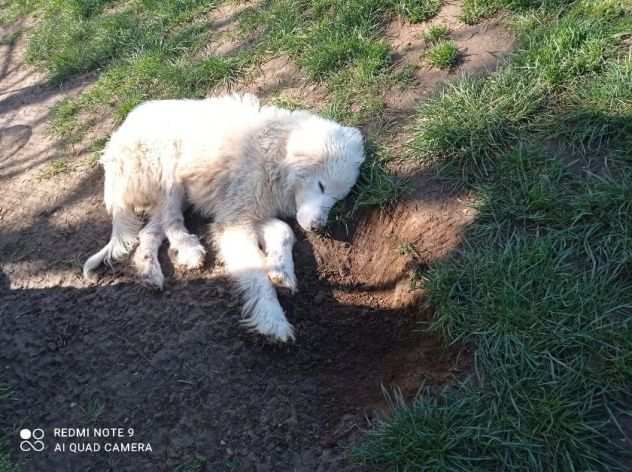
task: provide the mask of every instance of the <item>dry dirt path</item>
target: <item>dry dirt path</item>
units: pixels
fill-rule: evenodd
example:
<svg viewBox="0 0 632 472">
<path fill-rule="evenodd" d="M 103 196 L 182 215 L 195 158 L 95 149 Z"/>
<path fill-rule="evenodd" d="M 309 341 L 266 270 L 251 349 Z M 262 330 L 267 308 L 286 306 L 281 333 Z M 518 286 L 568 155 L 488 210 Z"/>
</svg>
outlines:
<svg viewBox="0 0 632 472">
<path fill-rule="evenodd" d="M 300 292 L 295 297 L 282 296 L 282 303 L 297 329 L 298 341 L 290 346 L 272 346 L 238 326 L 239 305 L 210 255 L 204 270 L 187 274 L 173 270 L 166 249 L 162 255 L 167 277 L 166 290 L 158 294 L 141 287 L 124 267 L 118 274 L 106 273 L 96 285 L 85 282 L 79 274 L 82 260 L 106 241 L 110 225 L 102 203 L 102 173 L 87 155 L 60 145 L 46 128 L 53 103 L 88 86 L 92 77 L 83 77 L 60 88 L 48 86 L 43 76 L 24 63 L 25 39 L 21 37 L 0 46 L 0 348 L 1 382 L 10 385 L 13 395 L 0 403 L 0 430 L 8 436 L 11 455 L 23 464 L 23 471 L 170 471 L 199 460 L 204 471 L 334 471 L 361 470 L 348 461 L 348 449 L 367 426 L 366 418 L 385 408 L 381 386 L 402 388 L 404 395 L 412 396 L 420 383 L 439 384 L 449 381 L 467 364 L 465 357 L 415 328 L 430 315 L 419 302 L 420 293 L 410 291 L 410 271 L 448 253 L 458 245 L 464 226 L 473 220 L 463 197 L 433 182 L 429 171 L 413 176 L 419 188 L 394 209 L 365 213 L 351 232 L 335 231 L 331 238 L 309 239 L 300 234 L 295 253 Z M 54 427 L 133 427 L 135 440 L 152 445 L 152 453 L 62 453 L 54 451 Z M 39 453 L 19 453 L 17 432 L 24 427 L 45 429 L 47 449 Z M 191 218 L 191 225 L 198 234 L 204 234 L 205 222 Z M 393 26 L 392 35 L 404 35 Z M 0 38 L 11 32 L 0 29 Z"/>
</svg>

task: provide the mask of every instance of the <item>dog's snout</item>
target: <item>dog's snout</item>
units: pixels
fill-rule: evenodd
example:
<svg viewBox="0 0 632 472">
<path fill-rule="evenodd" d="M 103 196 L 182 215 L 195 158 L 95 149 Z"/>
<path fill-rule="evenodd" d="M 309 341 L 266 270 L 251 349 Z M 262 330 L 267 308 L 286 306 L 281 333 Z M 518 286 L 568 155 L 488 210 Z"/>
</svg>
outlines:
<svg viewBox="0 0 632 472">
<path fill-rule="evenodd" d="M 297 216 L 297 220 L 299 224 L 305 231 L 312 232 L 317 232 L 321 231 L 326 226 L 327 222 L 327 218 L 320 216 L 309 218 L 302 218 L 303 215 L 299 213 Z"/>
<path fill-rule="evenodd" d="M 325 227 L 327 223 L 327 219 L 317 219 L 319 220 L 315 220 L 310 223 L 310 231 L 317 232 L 322 231 Z"/>
</svg>

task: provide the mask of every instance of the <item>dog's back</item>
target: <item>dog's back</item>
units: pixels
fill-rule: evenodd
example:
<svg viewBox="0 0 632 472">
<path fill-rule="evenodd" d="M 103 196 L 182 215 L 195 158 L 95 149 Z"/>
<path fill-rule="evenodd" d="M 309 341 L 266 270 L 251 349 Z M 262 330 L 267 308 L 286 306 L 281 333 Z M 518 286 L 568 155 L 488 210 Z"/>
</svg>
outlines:
<svg viewBox="0 0 632 472">
<path fill-rule="evenodd" d="M 203 155 L 207 160 L 220 155 L 224 146 L 260 123 L 262 118 L 258 99 L 251 95 L 232 95 L 202 100 L 167 100 L 146 102 L 132 111 L 122 125 L 112 136 L 105 148 L 101 161 L 105 171 L 104 201 L 110 214 L 115 207 L 146 207 L 157 201 L 160 193 L 176 179 L 178 165 L 187 165 L 181 159 L 197 159 Z"/>
</svg>

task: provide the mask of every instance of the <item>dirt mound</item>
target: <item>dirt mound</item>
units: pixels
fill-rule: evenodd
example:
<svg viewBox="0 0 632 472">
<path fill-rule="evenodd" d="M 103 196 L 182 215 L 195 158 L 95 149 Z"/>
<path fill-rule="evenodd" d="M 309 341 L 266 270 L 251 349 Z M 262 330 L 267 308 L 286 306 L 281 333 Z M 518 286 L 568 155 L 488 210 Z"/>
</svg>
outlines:
<svg viewBox="0 0 632 472">
<path fill-rule="evenodd" d="M 418 282 L 429 265 L 445 256 L 460 244 L 464 228 L 472 222 L 475 215 L 468 196 L 447 188 L 431 176 L 421 175 L 409 180 L 410 187 L 416 190 L 407 194 L 393 207 L 366 212 L 352 230 L 341 228 L 334 230 L 334 239 L 312 239 L 319 265 L 326 275 L 347 288 L 336 292 L 341 302 L 364 305 L 394 310 L 418 307 L 421 303 L 422 293 Z"/>
</svg>

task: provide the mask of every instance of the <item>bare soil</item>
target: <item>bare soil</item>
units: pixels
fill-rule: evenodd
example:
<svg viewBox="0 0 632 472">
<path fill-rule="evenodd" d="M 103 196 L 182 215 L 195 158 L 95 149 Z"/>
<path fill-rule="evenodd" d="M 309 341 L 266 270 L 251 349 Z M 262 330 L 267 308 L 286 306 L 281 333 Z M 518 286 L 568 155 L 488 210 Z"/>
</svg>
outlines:
<svg viewBox="0 0 632 472">
<path fill-rule="evenodd" d="M 335 227 L 328 236 L 306 236 L 297 229 L 295 257 L 301 292 L 293 296 L 281 294 L 281 301 L 297 330 L 297 342 L 288 346 L 272 345 L 239 326 L 240 304 L 211 254 L 203 271 L 188 273 L 175 271 L 166 248 L 161 255 L 167 278 L 166 289 L 158 294 L 140 286 L 124 264 L 92 285 L 81 278 L 80 264 L 109 238 L 110 223 L 102 203 L 102 173 L 87 153 L 63 145 L 51 136 L 46 124 L 53 103 L 90 85 L 91 77 L 83 77 L 61 88 L 48 86 L 43 76 L 24 63 L 24 36 L 0 48 L 0 357 L 3 372 L 0 381 L 11 386 L 13 396 L 0 402 L 0 430 L 10 438 L 10 451 L 26 471 L 171 471 L 198 458 L 205 460 L 204 471 L 345 471 L 366 470 L 350 461 L 349 450 L 375 415 L 389 414 L 382 390 L 399 389 L 405 398 L 413 398 L 421 384 L 440 386 L 451 382 L 468 367 L 468 352 L 461 346 L 450 347 L 421 329 L 433 314 L 413 282 L 430 264 L 458 248 L 464 230 L 475 218 L 466 195 L 434 180 L 432 169 L 408 169 L 414 188 L 395 208 L 362 212 L 351 227 Z M 119 454 L 72 454 L 52 452 L 52 427 L 134 427 L 136 440 L 151 443 L 153 453 Z M 277 63 L 264 69 L 264 73 L 242 87 L 262 94 L 302 93 L 299 69 Z M 45 429 L 50 446 L 43 453 L 19 453 L 17 432 L 24 427 Z M 412 44 L 408 31 L 416 25 L 391 27 L 392 44 Z M 489 52 L 506 48 L 505 35 L 485 36 Z M 419 76 L 422 86 L 410 97 L 412 107 L 434 84 Z M 204 238 L 207 222 L 189 214 L 190 227 Z"/>
<path fill-rule="evenodd" d="M 495 69 L 502 60 L 507 57 L 513 47 L 513 37 L 503 26 L 499 17 L 483 21 L 475 25 L 466 25 L 459 20 L 463 10 L 461 1 L 452 0 L 445 2 L 438 14 L 426 23 L 412 24 L 398 18 L 392 21 L 386 30 L 385 35 L 393 51 L 395 65 L 402 69 L 406 67 L 412 70 L 416 86 L 403 89 L 398 93 L 390 92 L 384 97 L 391 113 L 407 114 L 416 109 L 421 101 L 443 84 L 463 75 L 476 75 L 485 73 Z M 457 67 L 447 70 L 436 69 L 425 61 L 424 54 L 431 45 L 424 40 L 424 32 L 436 25 L 447 26 L 449 33 L 448 38 L 455 42 L 459 50 Z"/>
</svg>

